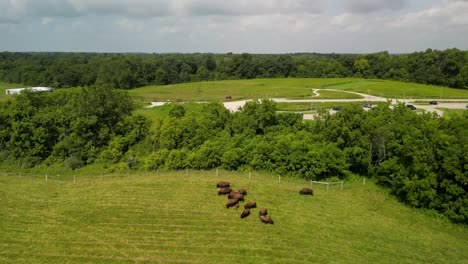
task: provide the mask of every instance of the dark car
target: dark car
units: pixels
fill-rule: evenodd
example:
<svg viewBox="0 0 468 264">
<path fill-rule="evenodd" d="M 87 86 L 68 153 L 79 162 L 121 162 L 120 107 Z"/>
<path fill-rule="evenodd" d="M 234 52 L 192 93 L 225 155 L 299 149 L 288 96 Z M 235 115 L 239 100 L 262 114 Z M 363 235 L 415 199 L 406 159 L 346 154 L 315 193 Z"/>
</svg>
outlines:
<svg viewBox="0 0 468 264">
<path fill-rule="evenodd" d="M 416 107 L 413 105 L 409 104 L 405 106 L 412 110 L 416 110 Z"/>
<path fill-rule="evenodd" d="M 364 106 L 362 107 L 367 108 L 372 108 L 372 105 L 370 103 L 366 103 L 362 105 Z"/>
<path fill-rule="evenodd" d="M 338 111 L 342 110 L 342 106 L 336 106 L 332 107 L 332 110 Z"/>
<path fill-rule="evenodd" d="M 434 100 L 430 101 L 429 100 L 429 104 L 434 105 L 438 105 L 438 102 Z"/>
</svg>

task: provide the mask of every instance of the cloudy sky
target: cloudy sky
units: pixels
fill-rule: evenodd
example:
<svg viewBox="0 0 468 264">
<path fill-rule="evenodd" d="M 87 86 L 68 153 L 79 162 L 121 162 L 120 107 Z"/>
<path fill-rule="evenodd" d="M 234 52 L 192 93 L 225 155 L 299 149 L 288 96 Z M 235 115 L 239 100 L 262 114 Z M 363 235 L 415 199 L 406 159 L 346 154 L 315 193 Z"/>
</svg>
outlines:
<svg viewBox="0 0 468 264">
<path fill-rule="evenodd" d="M 427 48 L 438 49 L 457 48 L 468 51 L 468 0 L 0 0 L 0 51 L 141 52 L 163 53 L 168 52 L 207 52 L 224 53 L 228 52 L 271 53 L 306 52 L 368 53 L 386 50 L 393 53 L 403 53 L 426 50 Z"/>
</svg>

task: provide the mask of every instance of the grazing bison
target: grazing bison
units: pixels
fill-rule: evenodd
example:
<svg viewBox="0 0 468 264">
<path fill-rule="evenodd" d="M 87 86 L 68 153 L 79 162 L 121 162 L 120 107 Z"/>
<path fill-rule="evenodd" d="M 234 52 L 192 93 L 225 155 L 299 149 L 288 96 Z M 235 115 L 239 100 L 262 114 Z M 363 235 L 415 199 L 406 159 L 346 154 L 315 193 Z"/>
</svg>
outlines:
<svg viewBox="0 0 468 264">
<path fill-rule="evenodd" d="M 228 199 L 227 203 L 226 204 L 226 208 L 229 208 L 237 205 L 239 201 L 238 199 Z"/>
<path fill-rule="evenodd" d="M 264 215 L 264 216 L 268 214 L 267 209 L 266 208 L 262 208 L 261 210 L 260 208 L 259 214 L 260 216 Z"/>
<path fill-rule="evenodd" d="M 230 187 L 230 183 L 228 182 L 222 181 L 216 184 L 218 185 L 215 187 L 219 188 L 223 188 Z"/>
<path fill-rule="evenodd" d="M 249 202 L 243 206 L 245 207 L 243 208 L 247 209 L 256 208 L 256 202 Z"/>
<path fill-rule="evenodd" d="M 247 195 L 247 190 L 245 189 L 239 189 L 238 192 L 243 195 L 245 195 L 243 196 Z"/>
<path fill-rule="evenodd" d="M 263 223 L 268 224 L 266 223 L 270 224 L 274 224 L 273 220 L 268 216 L 266 215 L 260 215 L 260 218 Z"/>
<path fill-rule="evenodd" d="M 232 192 L 228 195 L 228 199 L 238 199 L 240 201 L 244 201 L 244 196 L 241 194 L 237 192 Z"/>
<path fill-rule="evenodd" d="M 233 190 L 229 187 L 225 187 L 218 190 L 218 195 L 224 195 L 228 194 Z"/>
<path fill-rule="evenodd" d="M 244 218 L 248 216 L 249 214 L 250 216 L 250 210 L 251 209 L 248 208 L 244 209 L 241 215 L 241 218 Z"/>
<path fill-rule="evenodd" d="M 299 193 L 302 195 L 313 195 L 313 190 L 309 188 L 304 188 L 302 189 L 301 189 Z"/>
</svg>

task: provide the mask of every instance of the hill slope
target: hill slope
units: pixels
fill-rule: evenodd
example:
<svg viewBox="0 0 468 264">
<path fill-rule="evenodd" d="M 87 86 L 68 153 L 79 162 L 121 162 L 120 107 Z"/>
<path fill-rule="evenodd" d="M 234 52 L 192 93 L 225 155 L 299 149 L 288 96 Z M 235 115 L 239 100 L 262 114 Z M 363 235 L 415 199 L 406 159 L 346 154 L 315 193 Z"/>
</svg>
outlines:
<svg viewBox="0 0 468 264">
<path fill-rule="evenodd" d="M 191 101 L 218 101 L 225 100 L 225 96 L 231 96 L 233 100 L 268 98 L 310 99 L 312 95 L 312 88 L 334 89 L 339 90 L 357 92 L 388 98 L 399 99 L 407 98 L 446 99 L 453 98 L 457 99 L 468 98 L 468 90 L 464 89 L 457 89 L 440 86 L 418 84 L 394 81 L 371 79 L 347 78 L 274 78 L 270 79 L 232 80 L 186 83 L 162 86 L 148 86 L 130 90 L 130 94 L 138 101 L 142 102 L 174 100 Z M 324 98 L 342 98 L 343 94 L 335 93 Z"/>
<path fill-rule="evenodd" d="M 254 174 L 251 180 L 247 174 L 221 172 L 218 178 L 214 172 L 192 172 L 187 177 L 183 171 L 156 175 L 118 176 L 105 176 L 102 181 L 96 176 L 79 176 L 75 185 L 70 178 L 55 181 L 52 176 L 47 183 L 42 179 L 36 178 L 0 175 L 0 263 L 133 263 L 166 262 L 189 263 L 318 263 L 322 262 L 343 263 L 462 263 L 468 259 L 468 230 L 464 227 L 451 224 L 428 216 L 418 211 L 404 207 L 372 183 L 363 186 L 360 182 L 346 183 L 343 192 L 333 187 L 329 192 L 317 186 L 314 197 L 297 195 L 299 188 L 308 186 L 307 182 L 294 179 L 282 179 L 281 183 L 274 177 Z M 215 185 L 218 180 L 229 180 L 235 188 L 248 188 L 247 201 L 257 201 L 258 206 L 268 208 L 275 225 L 265 225 L 258 219 L 258 207 L 247 219 L 240 219 L 241 209 L 225 209 L 226 197 L 217 195 Z"/>
</svg>

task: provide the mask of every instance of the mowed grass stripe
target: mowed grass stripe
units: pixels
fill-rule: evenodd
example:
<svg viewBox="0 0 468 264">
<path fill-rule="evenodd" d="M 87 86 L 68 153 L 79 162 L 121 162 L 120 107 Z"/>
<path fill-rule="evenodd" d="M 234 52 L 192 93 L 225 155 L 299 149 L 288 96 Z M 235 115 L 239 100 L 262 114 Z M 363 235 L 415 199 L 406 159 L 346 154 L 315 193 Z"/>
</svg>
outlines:
<svg viewBox="0 0 468 264">
<path fill-rule="evenodd" d="M 36 254 L 24 253 L 20 254 L 8 253 L 4 253 L 0 252 L 0 257 L 3 253 L 4 256 L 11 256 L 10 260 L 15 261 L 6 263 L 31 263 L 31 258 L 34 258 L 34 263 L 74 263 L 77 261 L 87 263 L 155 263 L 200 263 L 202 262 L 191 259 L 173 258 L 162 258 L 164 257 L 156 258 L 158 257 L 145 258 L 137 256 L 136 257 L 128 258 L 109 256 L 91 256 L 75 254 L 64 254 L 48 253 Z"/>
<path fill-rule="evenodd" d="M 83 245 L 64 244 L 63 248 L 57 247 L 56 251 L 60 251 L 63 249 L 74 252 L 79 252 L 81 257 L 93 258 L 122 259 L 134 259 L 130 256 L 127 257 L 115 256 L 117 250 L 125 250 L 131 247 L 138 258 L 147 259 L 155 255 L 162 256 L 167 259 L 176 257 L 183 254 L 185 259 L 196 259 L 201 257 L 205 258 L 226 259 L 231 259 L 228 263 L 234 261 L 238 254 L 244 251 L 254 255 L 265 256 L 262 258 L 269 259 L 274 256 L 276 262 L 289 263 L 299 263 L 295 258 L 290 256 L 291 250 L 272 249 L 262 248 L 257 248 L 250 244 L 246 244 L 233 249 L 229 244 L 223 247 L 203 246 L 197 245 L 193 246 L 183 245 L 185 246 L 173 245 L 154 245 L 154 247 L 137 245 L 137 246 L 130 244 L 120 244 L 116 249 L 112 250 L 106 247 L 99 247 L 99 245 L 90 245 L 93 247 L 83 247 Z M 55 252 L 44 253 L 39 244 L 30 244 L 20 252 L 0 252 L 0 255 L 15 255 L 13 254 L 23 255 L 25 250 L 29 254 L 34 256 L 51 255 L 55 254 Z M 300 252 L 302 258 L 312 258 L 314 254 L 311 252 Z M 75 254 L 68 255 L 62 254 L 61 257 L 75 257 Z M 201 248 L 203 252 L 195 252 Z M 159 249 L 154 249 L 155 246 Z"/>
<path fill-rule="evenodd" d="M 0 222 L 1 252 L 21 252 L 22 243 L 36 244 L 38 263 L 44 263 L 46 257 L 39 257 L 43 253 L 77 254 L 71 251 L 90 247 L 83 254 L 100 256 L 109 255 L 121 258 L 113 261 L 126 263 L 134 258 L 186 259 L 195 263 L 232 263 L 232 259 L 242 259 L 242 263 L 291 263 L 330 262 L 346 263 L 359 261 L 384 263 L 427 262 L 440 262 L 448 259 L 457 262 L 467 259 L 466 229 L 427 216 L 415 210 L 403 206 L 385 192 L 370 183 L 365 186 L 358 182 L 347 182 L 343 191 L 333 187 L 328 193 L 324 188 L 317 186 L 313 197 L 298 196 L 298 190 L 311 184 L 303 180 L 286 178 L 279 185 L 276 177 L 254 174 L 252 179 L 248 179 L 248 174 L 221 172 L 222 177 L 216 177 L 214 172 L 196 173 L 173 172 L 157 175 L 146 175 L 127 178 L 95 180 L 95 177 L 79 176 L 80 182 L 74 185 L 68 181 L 55 181 L 47 182 L 37 179 L 19 181 L 14 177 L 0 177 L 0 197 L 4 203 L 0 209 Z M 248 193 L 246 201 L 255 200 L 259 206 L 268 208 L 276 225 L 264 225 L 258 218 L 258 208 L 252 210 L 252 215 L 240 220 L 241 209 L 225 208 L 226 197 L 217 195 L 215 185 L 220 179 L 232 181 L 235 189 L 247 187 Z M 76 259 L 63 257 L 55 261 L 70 262 L 82 262 Z M 14 262 L 9 254 L 6 262 Z"/>
</svg>

